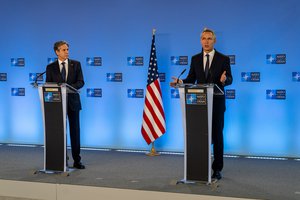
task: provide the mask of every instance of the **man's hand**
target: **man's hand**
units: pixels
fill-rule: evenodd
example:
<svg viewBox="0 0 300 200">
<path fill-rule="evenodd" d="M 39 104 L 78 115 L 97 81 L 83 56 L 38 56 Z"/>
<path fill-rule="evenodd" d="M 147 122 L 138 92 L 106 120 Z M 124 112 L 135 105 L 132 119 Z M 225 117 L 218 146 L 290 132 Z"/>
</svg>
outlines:
<svg viewBox="0 0 300 200">
<path fill-rule="evenodd" d="M 221 76 L 220 81 L 224 86 L 225 84 L 225 82 L 227 78 L 226 75 L 226 71 L 224 71 Z"/>
<path fill-rule="evenodd" d="M 184 82 L 182 80 L 175 77 L 172 77 L 173 81 L 171 83 L 170 81 L 170 86 L 173 87 L 174 87 L 178 84 L 182 84 Z"/>
</svg>

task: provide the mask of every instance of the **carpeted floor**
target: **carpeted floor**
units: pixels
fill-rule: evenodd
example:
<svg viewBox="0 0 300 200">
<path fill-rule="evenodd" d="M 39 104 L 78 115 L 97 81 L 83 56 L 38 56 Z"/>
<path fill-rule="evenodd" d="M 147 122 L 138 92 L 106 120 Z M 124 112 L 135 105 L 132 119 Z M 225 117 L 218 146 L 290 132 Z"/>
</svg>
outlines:
<svg viewBox="0 0 300 200">
<path fill-rule="evenodd" d="M 0 145 L 0 179 L 24 181 L 92 186 L 153 191 L 171 192 L 180 193 L 209 195 L 229 197 L 281 200 L 296 199 L 300 199 L 300 161 L 292 160 L 263 160 L 243 158 L 225 158 L 225 166 L 223 172 L 223 179 L 211 185 L 207 185 L 203 183 L 191 184 L 176 184 L 177 181 L 183 179 L 183 155 L 168 155 L 164 154 L 154 157 L 147 156 L 143 153 L 135 153 L 119 152 L 114 150 L 110 151 L 104 151 L 82 150 L 83 163 L 87 166 L 85 170 L 75 170 L 67 177 L 60 174 L 46 174 L 40 173 L 34 174 L 35 170 L 43 169 L 43 147 L 15 147 L 4 145 Z"/>
</svg>

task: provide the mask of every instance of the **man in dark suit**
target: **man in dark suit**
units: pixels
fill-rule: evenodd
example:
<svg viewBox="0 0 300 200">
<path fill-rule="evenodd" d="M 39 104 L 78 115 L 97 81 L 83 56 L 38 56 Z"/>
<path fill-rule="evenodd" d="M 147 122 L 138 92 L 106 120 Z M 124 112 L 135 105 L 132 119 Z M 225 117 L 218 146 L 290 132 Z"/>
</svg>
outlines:
<svg viewBox="0 0 300 200">
<path fill-rule="evenodd" d="M 201 35 L 202 52 L 192 57 L 189 74 L 186 79 L 182 80 L 172 77 L 173 81 L 169 85 L 173 87 L 178 83 L 198 83 L 196 84 L 215 83 L 224 93 L 224 86 L 230 85 L 233 79 L 232 77 L 229 57 L 225 56 L 214 49 L 214 45 L 216 41 L 216 37 L 213 31 L 209 29 L 204 29 Z M 225 95 L 214 95 L 213 102 L 213 108 L 212 131 L 212 136 L 214 159 L 212 166 L 213 172 L 212 178 L 221 179 L 222 177 L 221 172 L 223 168 L 223 154 L 224 150 L 223 133 L 224 122 L 225 102 Z"/>
<path fill-rule="evenodd" d="M 73 60 L 69 59 L 69 44 L 65 41 L 59 41 L 54 44 L 54 50 L 58 58 L 58 60 L 54 62 L 49 64 L 46 69 L 46 82 L 62 83 L 66 83 L 75 88 L 79 89 L 83 87 L 84 83 L 83 75 L 80 62 Z M 70 135 L 71 143 L 72 155 L 74 162 L 73 167 L 79 169 L 83 169 L 86 167 L 81 163 L 80 148 L 80 130 L 79 111 L 82 109 L 81 104 L 80 97 L 78 93 L 69 93 L 67 99 L 67 114 L 69 123 Z"/>
</svg>

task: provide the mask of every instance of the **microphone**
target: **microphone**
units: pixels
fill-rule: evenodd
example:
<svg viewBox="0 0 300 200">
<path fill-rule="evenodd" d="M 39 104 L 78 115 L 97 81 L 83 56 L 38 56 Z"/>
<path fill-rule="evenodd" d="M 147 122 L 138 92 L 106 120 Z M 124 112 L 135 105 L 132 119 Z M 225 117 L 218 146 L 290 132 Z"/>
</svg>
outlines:
<svg viewBox="0 0 300 200">
<path fill-rule="evenodd" d="M 37 82 L 38 78 L 45 74 L 47 72 L 45 71 L 41 73 L 36 77 L 36 78 L 33 84 L 32 82 L 31 85 L 33 85 L 34 88 L 37 88 L 38 87 L 38 83 Z"/>
<path fill-rule="evenodd" d="M 185 68 L 180 74 L 177 79 L 176 84 L 178 84 L 179 79 L 181 76 L 186 70 Z"/>
</svg>

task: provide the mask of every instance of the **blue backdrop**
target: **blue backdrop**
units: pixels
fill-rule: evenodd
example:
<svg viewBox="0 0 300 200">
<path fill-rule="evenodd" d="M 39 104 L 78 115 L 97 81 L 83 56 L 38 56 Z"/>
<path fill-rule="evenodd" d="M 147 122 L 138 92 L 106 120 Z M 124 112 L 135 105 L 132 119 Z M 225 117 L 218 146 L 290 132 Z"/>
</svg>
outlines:
<svg viewBox="0 0 300 200">
<path fill-rule="evenodd" d="M 86 83 L 81 92 L 83 108 L 81 115 L 82 146 L 91 147 L 133 149 L 149 149 L 140 132 L 144 98 L 128 98 L 128 89 L 145 89 L 152 33 L 152 28 L 156 28 L 156 42 L 159 72 L 165 73 L 165 82 L 161 83 L 168 132 L 155 142 L 157 150 L 172 151 L 183 151 L 183 136 L 179 98 L 172 98 L 171 89 L 169 85 L 172 76 L 176 76 L 184 69 L 189 67 L 191 56 L 201 51 L 200 34 L 205 26 L 215 30 L 217 37 L 216 49 L 228 55 L 233 55 L 236 61 L 232 65 L 234 80 L 232 85 L 226 88 L 234 91 L 234 99 L 227 99 L 227 107 L 224 132 L 225 140 L 225 153 L 232 154 L 300 157 L 299 90 L 299 51 L 300 20 L 299 18 L 300 2 L 296 0 L 256 0 L 252 1 L 228 0 L 216 0 L 206 5 L 207 1 L 199 0 L 175 0 L 171 1 L 151 0 L 112 0 L 108 1 L 90 0 L 83 1 L 75 0 L 28 0 L 24 1 L 12 0 L 2 0 L 0 8 L 1 25 L 0 50 L 0 100 L 0 143 L 43 144 L 43 127 L 38 92 L 31 87 L 29 73 L 42 73 L 48 63 L 48 58 L 54 58 L 53 43 L 58 40 L 67 40 L 70 44 L 70 57 L 81 61 Z M 188 56 L 188 65 L 177 65 L 171 62 L 171 56 Z M 143 57 L 143 66 L 128 66 L 127 57 Z M 108 73 L 122 73 L 122 82 L 109 82 L 106 77 Z M 87 97 L 88 88 L 102 88 L 102 97 Z M 101 56 L 103 66 L 90 66 L 85 60 Z M 283 97 L 279 94 L 274 98 L 268 99 L 268 90 L 275 92 L 285 91 Z M 243 73 L 252 76 L 254 72 L 259 72 L 259 79 L 244 79 Z M 14 66 L 14 61 L 19 58 L 20 65 L 25 61 L 25 66 Z M 284 57 L 284 63 L 280 64 L 281 53 Z M 271 56 L 275 61 L 267 60 Z M 16 89 L 18 93 L 12 93 Z"/>
</svg>

